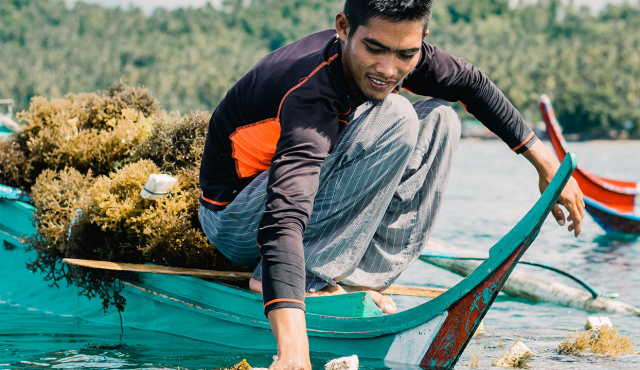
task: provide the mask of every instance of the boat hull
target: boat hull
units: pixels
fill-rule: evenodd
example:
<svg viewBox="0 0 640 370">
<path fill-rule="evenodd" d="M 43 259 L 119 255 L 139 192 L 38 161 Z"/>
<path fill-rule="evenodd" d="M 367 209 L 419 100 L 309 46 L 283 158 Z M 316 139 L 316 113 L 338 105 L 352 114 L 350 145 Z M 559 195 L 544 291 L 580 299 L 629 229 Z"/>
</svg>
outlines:
<svg viewBox="0 0 640 370">
<path fill-rule="evenodd" d="M 367 294 L 359 293 L 328 297 L 307 298 L 306 313 L 307 332 L 313 353 L 337 356 L 357 354 L 361 358 L 383 360 L 389 364 L 417 365 L 425 369 L 449 369 L 454 366 L 517 262 L 535 239 L 543 223 L 575 168 L 575 156 L 569 154 L 553 180 L 535 205 L 509 233 L 490 249 L 489 258 L 467 277 L 441 295 L 416 307 L 391 315 L 375 315 L 366 309 L 372 305 Z M 153 274 L 140 274 L 137 280 L 123 280 L 116 286 L 127 301 L 127 307 L 121 317 L 123 326 L 147 330 L 154 330 L 251 351 L 275 351 L 276 347 L 270 330 L 269 321 L 264 317 L 261 297 L 252 292 L 235 287 L 191 277 Z M 2 237 L 10 239 L 0 251 L 0 301 L 11 304 L 19 304 L 38 309 L 77 316 L 90 321 L 119 325 L 120 317 L 115 311 L 103 316 L 99 302 L 91 302 L 73 288 L 47 289 L 47 283 L 39 275 L 29 273 L 25 268 L 26 261 L 36 255 L 16 244 L 15 234 L 3 231 Z M 19 201 L 0 200 L 0 223 L 5 231 L 22 232 L 28 235 L 34 232 L 30 224 L 32 210 Z M 340 306 L 356 307 L 357 314 L 349 316 L 333 316 L 340 313 Z M 353 304 L 345 304 L 345 299 L 353 299 Z"/>
<path fill-rule="evenodd" d="M 585 207 L 587 211 L 597 223 L 599 225 L 609 234 L 640 234 L 640 217 L 629 214 L 622 214 L 611 208 L 592 199 L 585 197 Z"/>
</svg>

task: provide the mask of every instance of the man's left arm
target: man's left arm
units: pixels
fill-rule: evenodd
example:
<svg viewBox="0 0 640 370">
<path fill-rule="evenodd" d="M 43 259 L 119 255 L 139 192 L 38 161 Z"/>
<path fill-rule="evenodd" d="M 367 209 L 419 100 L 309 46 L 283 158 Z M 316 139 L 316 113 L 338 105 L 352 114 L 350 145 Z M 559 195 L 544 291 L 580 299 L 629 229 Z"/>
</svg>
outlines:
<svg viewBox="0 0 640 370">
<path fill-rule="evenodd" d="M 461 59 L 452 56 L 436 47 L 423 42 L 421 59 L 414 71 L 409 74 L 403 83 L 402 87 L 417 94 L 439 98 L 449 101 L 460 101 L 466 110 L 504 141 L 515 153 L 523 154 L 538 171 L 540 191 L 544 191 L 559 168 L 559 162 L 550 150 L 538 139 L 517 110 L 498 88 L 478 69 Z M 568 210 L 569 231 L 573 231 L 577 238 L 581 230 L 581 221 L 584 215 L 583 195 L 575 180 L 572 177 L 562 192 L 558 202 Z M 565 224 L 565 217 L 563 211 L 556 205 L 551 212 L 561 226 Z"/>
</svg>

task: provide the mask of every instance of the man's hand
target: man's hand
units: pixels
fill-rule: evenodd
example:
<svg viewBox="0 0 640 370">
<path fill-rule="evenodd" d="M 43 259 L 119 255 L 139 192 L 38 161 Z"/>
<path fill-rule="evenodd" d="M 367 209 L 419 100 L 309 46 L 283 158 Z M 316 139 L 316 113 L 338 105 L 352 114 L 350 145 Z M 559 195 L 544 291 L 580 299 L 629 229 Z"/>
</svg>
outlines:
<svg viewBox="0 0 640 370">
<path fill-rule="evenodd" d="M 273 334 L 277 344 L 278 352 L 278 360 L 273 363 L 270 368 L 281 370 L 291 370 L 301 368 L 305 370 L 311 370 L 308 339 L 306 329 L 305 312 L 296 308 L 281 308 L 272 310 L 268 313 L 268 317 Z"/>
<path fill-rule="evenodd" d="M 581 233 L 581 222 L 584 216 L 585 210 L 585 205 L 583 199 L 583 195 L 575 179 L 572 176 L 563 190 L 558 200 L 558 204 L 554 206 L 551 212 L 558 223 L 562 226 L 565 224 L 565 215 L 558 205 L 559 204 L 565 207 L 569 213 L 567 219 L 570 223 L 567 230 L 574 232 L 575 238 Z M 551 151 L 538 139 L 527 151 L 522 153 L 532 164 L 536 169 L 539 175 L 539 186 L 541 193 L 546 189 L 560 166 L 560 164 Z"/>
</svg>

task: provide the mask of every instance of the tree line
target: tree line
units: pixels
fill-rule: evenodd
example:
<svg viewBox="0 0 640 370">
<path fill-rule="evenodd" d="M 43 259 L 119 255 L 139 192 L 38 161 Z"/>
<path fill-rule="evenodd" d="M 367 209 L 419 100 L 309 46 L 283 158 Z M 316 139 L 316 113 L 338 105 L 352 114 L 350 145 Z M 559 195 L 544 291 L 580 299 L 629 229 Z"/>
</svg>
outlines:
<svg viewBox="0 0 640 370">
<path fill-rule="evenodd" d="M 193 110 L 214 110 L 232 84 L 267 53 L 318 30 L 332 27 L 335 14 L 341 10 L 344 0 L 225 0 L 220 7 L 184 8 L 171 11 L 159 9 L 149 16 L 136 9 L 114 9 L 78 2 L 71 9 L 61 0 L 9 0 L 0 2 L 0 98 L 15 98 L 18 110 L 26 109 L 33 96 L 60 97 L 68 93 L 89 92 L 106 88 L 121 78 L 131 85 L 143 85 L 150 89 L 164 107 L 186 113 Z M 508 0 L 436 0 L 427 41 L 474 64 L 489 76 L 523 114 L 526 120 L 534 123 L 540 120 L 537 101 L 541 93 L 551 96 L 559 120 L 566 133 L 574 133 L 586 138 L 627 137 L 640 138 L 640 5 L 609 5 L 598 15 L 591 15 L 587 9 L 562 4 L 559 0 L 542 0 L 533 4 L 526 2 L 510 8 Z M 455 107 L 463 114 L 461 105 Z"/>
</svg>

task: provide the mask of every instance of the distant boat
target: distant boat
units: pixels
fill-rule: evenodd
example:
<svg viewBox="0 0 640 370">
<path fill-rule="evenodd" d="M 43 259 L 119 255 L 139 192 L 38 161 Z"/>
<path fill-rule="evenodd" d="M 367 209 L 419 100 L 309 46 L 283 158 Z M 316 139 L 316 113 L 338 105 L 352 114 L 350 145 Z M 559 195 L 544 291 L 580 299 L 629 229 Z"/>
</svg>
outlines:
<svg viewBox="0 0 640 370">
<path fill-rule="evenodd" d="M 416 365 L 424 369 L 452 369 L 515 266 L 539 233 L 541 226 L 575 168 L 575 155 L 569 154 L 551 183 L 534 206 L 514 228 L 491 248 L 489 257 L 466 278 L 439 296 L 414 308 L 391 315 L 381 315 L 366 293 L 355 293 L 335 296 L 307 298 L 306 318 L 311 351 L 340 356 L 356 354 L 360 357 L 382 361 L 390 367 Z M 134 280 L 120 279 L 125 288 L 122 292 L 127 301 L 127 308 L 122 314 L 122 326 L 163 332 L 251 351 L 275 351 L 276 347 L 268 320 L 264 316 L 261 296 L 246 289 L 194 277 L 144 273 Z M 50 288 L 42 275 L 29 273 L 24 262 L 37 256 L 34 252 L 26 250 L 15 236 L 34 233 L 31 219 L 35 208 L 18 200 L 0 199 L 0 237 L 5 247 L 0 249 L 0 302 L 67 315 L 72 315 L 103 323 L 119 324 L 118 313 L 104 315 L 100 304 L 79 296 L 73 287 Z"/>
<path fill-rule="evenodd" d="M 631 234 L 640 233 L 640 187 L 640 183 L 609 179 L 597 176 L 578 166 L 573 175 L 582 191 L 585 197 L 586 209 L 598 224 L 608 233 L 618 233 Z M 559 159 L 563 160 L 567 152 L 566 142 L 562 135 L 561 130 L 554 113 L 551 102 L 548 96 L 543 94 L 540 99 L 540 107 L 549 138 Z"/>
<path fill-rule="evenodd" d="M 0 140 L 4 140 L 10 136 L 12 132 L 16 132 L 20 130 L 20 126 L 12 119 L 14 101 L 11 99 L 0 99 Z M 2 109 L 6 107 L 6 110 Z"/>
</svg>

